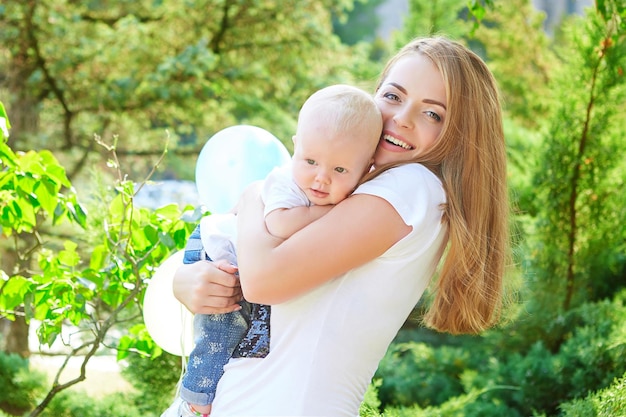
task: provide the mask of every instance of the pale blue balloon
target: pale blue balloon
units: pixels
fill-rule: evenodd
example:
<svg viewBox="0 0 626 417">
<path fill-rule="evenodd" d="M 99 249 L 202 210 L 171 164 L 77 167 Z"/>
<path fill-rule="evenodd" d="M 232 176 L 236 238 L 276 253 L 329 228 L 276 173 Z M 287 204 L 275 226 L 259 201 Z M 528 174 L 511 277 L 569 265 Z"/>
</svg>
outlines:
<svg viewBox="0 0 626 417">
<path fill-rule="evenodd" d="M 285 147 L 277 138 L 267 131 L 258 127 L 247 125 L 236 125 L 219 131 L 209 139 L 199 154 L 196 166 L 196 184 L 201 202 L 212 213 L 225 213 L 230 211 L 236 204 L 243 190 L 252 182 L 264 179 L 273 168 L 287 164 L 291 159 L 289 153 Z"/>
</svg>

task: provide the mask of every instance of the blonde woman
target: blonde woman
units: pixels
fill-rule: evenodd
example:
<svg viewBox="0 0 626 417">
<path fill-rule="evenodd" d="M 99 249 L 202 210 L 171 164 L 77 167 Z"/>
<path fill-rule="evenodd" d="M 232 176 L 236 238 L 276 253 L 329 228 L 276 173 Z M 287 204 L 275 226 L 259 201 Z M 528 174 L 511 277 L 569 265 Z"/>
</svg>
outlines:
<svg viewBox="0 0 626 417">
<path fill-rule="evenodd" d="M 375 171 L 353 194 L 323 216 L 285 240 L 272 236 L 263 223 L 263 205 L 255 186 L 243 195 L 238 214 L 238 253 L 240 282 L 232 275 L 236 269 L 223 262 L 203 262 L 179 268 L 173 285 L 176 296 L 194 312 L 215 313 L 234 310 L 242 292 L 247 301 L 272 305 L 266 321 L 270 338 L 268 354 L 261 358 L 246 358 L 245 351 L 254 338 L 245 337 L 219 382 L 211 416 L 356 416 L 365 391 L 385 351 L 429 284 L 435 295 L 424 321 L 431 328 L 452 333 L 477 333 L 496 323 L 501 306 L 504 269 L 508 250 L 508 207 L 506 183 L 506 161 L 501 112 L 496 83 L 483 61 L 466 47 L 444 38 L 424 38 L 409 43 L 385 66 L 374 96 L 383 117 L 383 132 L 374 157 Z"/>
</svg>

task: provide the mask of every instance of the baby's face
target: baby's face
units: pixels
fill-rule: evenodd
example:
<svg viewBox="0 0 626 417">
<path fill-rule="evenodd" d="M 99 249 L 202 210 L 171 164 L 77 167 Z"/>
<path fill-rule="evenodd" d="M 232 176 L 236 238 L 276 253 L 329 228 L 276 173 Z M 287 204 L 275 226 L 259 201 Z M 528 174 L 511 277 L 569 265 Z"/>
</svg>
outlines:
<svg viewBox="0 0 626 417">
<path fill-rule="evenodd" d="M 352 132 L 335 132 L 320 123 L 311 124 L 307 129 L 298 129 L 298 134 L 294 137 L 295 145 L 292 167 L 293 177 L 296 183 L 305 193 L 311 202 L 316 205 L 336 204 L 344 199 L 353 192 L 359 180 L 370 169 L 374 148 L 358 137 Z"/>
</svg>

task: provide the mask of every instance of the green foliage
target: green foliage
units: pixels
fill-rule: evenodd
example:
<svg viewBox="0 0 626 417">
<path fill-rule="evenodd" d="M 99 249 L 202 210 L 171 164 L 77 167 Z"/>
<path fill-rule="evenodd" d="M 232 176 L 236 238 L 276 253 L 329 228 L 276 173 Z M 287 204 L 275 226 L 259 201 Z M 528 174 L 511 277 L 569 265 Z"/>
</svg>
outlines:
<svg viewBox="0 0 626 417">
<path fill-rule="evenodd" d="M 147 413 L 156 410 L 165 410 L 171 403 L 175 397 L 176 391 L 176 385 L 179 380 L 182 368 L 181 358 L 165 353 L 156 357 L 148 358 L 135 354 L 131 354 L 126 358 L 128 365 L 122 371 L 124 377 L 132 384 L 135 391 L 136 403 L 140 411 Z"/>
<path fill-rule="evenodd" d="M 600 13 L 590 12 L 585 20 L 573 20 L 565 29 L 569 43 L 558 50 L 562 64 L 550 83 L 556 98 L 554 109 L 551 113 L 539 162 L 540 169 L 535 173 L 534 186 L 537 190 L 537 205 L 542 208 L 537 217 L 536 232 L 528 244 L 534 246 L 531 259 L 534 275 L 530 285 L 533 292 L 532 304 L 528 306 L 540 321 L 544 320 L 543 314 L 550 316 L 560 314 L 572 307 L 606 294 L 606 282 L 621 275 L 621 283 L 614 282 L 612 291 L 626 284 L 623 279 L 626 228 L 623 218 L 623 208 L 626 204 L 626 196 L 620 191 L 626 181 L 626 165 L 621 153 L 623 139 L 622 124 L 626 99 L 626 84 L 622 69 L 626 66 L 626 31 L 623 26 L 614 24 L 615 15 L 607 21 Z M 539 337 L 551 338 L 556 344 L 563 335 L 538 333 Z"/>
<path fill-rule="evenodd" d="M 8 146 L 5 138 L 0 143 L 0 194 L 2 198 L 0 202 L 0 232 L 8 237 L 14 233 L 35 232 L 38 224 L 42 220 L 37 217 L 51 218 L 53 226 L 65 219 L 84 227 L 86 222 L 86 211 L 77 200 L 75 193 L 71 190 L 71 186 L 64 169 L 50 151 L 45 150 L 40 152 L 31 151 L 16 154 Z M 69 193 L 62 193 L 63 189 L 71 191 Z"/>
<path fill-rule="evenodd" d="M 376 13 L 376 8 L 380 6 L 383 0 L 356 0 L 353 4 L 352 8 L 341 15 L 333 17 L 333 31 L 340 38 L 342 42 L 348 45 L 352 45 L 364 41 L 370 42 L 374 40 L 375 36 L 375 31 L 371 29 L 379 27 L 380 22 L 380 18 Z"/>
<path fill-rule="evenodd" d="M 494 74 L 501 91 L 503 107 L 506 115 L 517 123 L 534 130 L 536 135 L 545 119 L 545 115 L 550 107 L 556 103 L 552 102 L 550 81 L 552 74 L 558 63 L 550 44 L 550 40 L 543 29 L 544 13 L 536 9 L 530 1 L 526 0 L 497 1 L 484 17 L 484 23 L 475 30 L 472 45 L 483 51 L 491 70 Z M 534 162 L 535 158 L 528 158 L 529 154 L 520 154 Z"/>
<path fill-rule="evenodd" d="M 626 308 L 624 304 L 625 292 L 613 301 L 603 301 L 585 304 L 550 322 L 544 323 L 547 331 L 563 333 L 567 335 L 564 342 L 557 351 L 552 351 L 541 341 L 536 342 L 529 350 L 515 353 L 510 351 L 518 339 L 514 338 L 500 356 L 493 351 L 493 357 L 489 359 L 487 368 L 482 369 L 483 374 L 474 381 L 473 386 L 487 388 L 494 385 L 516 387 L 515 390 L 485 393 L 484 400 L 493 402 L 500 401 L 519 411 L 524 416 L 538 409 L 551 415 L 558 409 L 559 404 L 609 385 L 614 378 L 622 375 L 626 370 L 626 363 L 622 360 L 626 353 Z M 510 333 L 503 333 L 504 338 L 510 337 Z M 520 348 L 525 343 L 519 343 Z"/>
<path fill-rule="evenodd" d="M 409 0 L 409 14 L 404 18 L 403 30 L 394 37 L 394 44 L 399 47 L 417 36 L 428 36 L 444 34 L 455 39 L 458 39 L 468 34 L 470 30 L 470 23 L 462 19 L 462 15 L 467 7 L 467 1 L 463 0 L 446 0 L 434 2 L 425 2 L 418 0 Z"/>
<path fill-rule="evenodd" d="M 612 385 L 605 389 L 589 394 L 585 399 L 578 399 L 561 405 L 562 417 L 621 417 L 626 416 L 626 374 L 619 379 L 615 379 Z"/>
<path fill-rule="evenodd" d="M 0 7 L 0 50 L 7 60 L 0 62 L 0 76 L 13 64 L 17 77 L 0 77 L 8 110 L 19 109 L 8 144 L 4 130 L 0 148 L 0 227 L 3 240 L 19 258 L 16 271 L 0 271 L 0 313 L 9 319 L 19 314 L 41 321 L 40 343 L 58 341 L 62 323 L 74 324 L 82 342 L 70 354 L 86 353 L 86 361 L 101 348 L 112 347 L 131 362 L 126 374 L 137 391 L 99 401 L 62 390 L 81 380 L 57 381 L 33 416 L 48 406 L 47 415 L 122 416 L 153 415 L 170 401 L 180 367 L 175 358 L 160 351 L 141 324 L 141 300 L 146 286 L 160 261 L 182 247 L 192 227 L 174 205 L 153 211 L 136 208 L 132 201 L 139 186 L 122 175 L 117 153 L 152 155 L 162 153 L 162 130 L 170 129 L 177 150 L 187 146 L 195 157 L 202 141 L 218 129 L 233 123 L 253 123 L 267 128 L 284 139 L 290 137 L 298 107 L 313 88 L 336 81 L 373 83 L 380 57 L 386 54 L 388 45 L 358 43 L 350 48 L 340 44 L 330 29 L 330 14 L 341 15 L 353 1 L 294 2 L 248 1 L 132 2 L 118 0 L 103 2 L 10 2 Z M 458 26 L 458 38 L 468 37 L 469 23 L 450 24 L 461 15 L 482 23 L 469 43 L 485 56 L 501 86 L 508 120 L 505 125 L 509 160 L 509 179 L 516 211 L 516 261 L 528 283 L 516 323 L 472 340 L 434 336 L 426 343 L 403 343 L 392 347 L 382 363 L 361 409 L 361 416 L 401 416 L 501 416 L 558 415 L 624 415 L 626 316 L 622 287 L 626 286 L 625 167 L 622 150 L 625 111 L 626 3 L 622 0 L 597 1 L 595 12 L 568 22 L 553 40 L 541 32 L 541 17 L 526 0 L 437 2 L 426 8 L 415 1 L 403 36 L 410 37 L 437 28 L 449 33 Z M 69 182 L 81 163 L 103 172 L 102 158 L 94 153 L 93 131 L 109 138 L 122 131 L 126 139 L 108 148 L 116 185 L 92 192 L 89 215 Z M 0 375 L 15 374 L 0 390 L 0 398 L 24 387 L 16 396 L 30 408 L 43 396 L 21 368 L 0 362 Z M 45 146 L 58 147 L 52 151 L 17 152 L 12 149 L 39 149 Z M 57 151 L 74 167 L 65 170 L 56 158 Z M 133 165 L 140 171 L 154 167 L 143 161 Z M 114 328 L 122 332 L 118 341 L 107 332 Z M 31 131 L 28 126 L 46 126 L 42 131 Z M 0 105 L 0 119 L 8 120 Z"/>
<path fill-rule="evenodd" d="M 167 128 L 173 139 L 172 151 L 189 161 L 196 156 L 206 139 L 222 128 L 236 124 L 253 124 L 265 128 L 289 145 L 299 107 L 310 93 L 325 85 L 352 80 L 351 70 L 363 56 L 340 43 L 332 29 L 331 18 L 353 7 L 353 0 L 294 0 L 278 2 L 273 0 L 245 0 L 241 1 L 195 0 L 178 2 L 110 0 L 105 2 L 8 2 L 0 16 L 0 54 L 8 59 L 0 61 L 0 74 L 13 73 L 13 77 L 0 77 L 0 88 L 8 109 L 20 116 L 13 137 L 15 149 L 49 149 L 66 157 L 68 172 L 74 173 L 83 168 L 100 162 L 100 156 L 89 140 L 95 133 L 110 141 L 114 135 L 124 133 L 118 156 L 135 162 L 131 167 L 133 176 L 143 176 L 149 168 L 137 155 L 158 155 L 161 151 L 161 134 Z"/>
<path fill-rule="evenodd" d="M 468 351 L 457 348 L 445 346 L 434 348 L 423 343 L 410 342 L 393 345 L 379 366 L 377 375 L 383 382 L 379 389 L 379 397 L 383 406 L 394 405 L 405 405 L 418 404 L 423 407 L 440 404 L 444 402 L 449 398 L 457 396 L 464 391 L 460 380 L 461 373 L 468 367 L 470 356 Z"/>
<path fill-rule="evenodd" d="M 38 372 L 33 372 L 29 370 L 28 360 L 23 358 L 16 354 L 6 354 L 0 351 L 0 410 L 16 415 L 20 415 L 32 408 L 36 402 L 36 400 L 44 391 L 44 385 L 42 381 L 45 379 L 44 375 Z"/>
<path fill-rule="evenodd" d="M 141 302 L 146 287 L 157 266 L 173 252 L 182 248 L 194 226 L 183 220 L 183 213 L 175 204 L 152 210 L 135 207 L 132 202 L 138 187 L 120 173 L 114 145 L 110 149 L 113 155 L 111 166 L 118 168 L 118 181 L 112 190 L 116 194 L 107 200 L 108 206 L 103 218 L 97 222 L 102 228 L 95 233 L 97 243 L 90 253 L 88 262 L 83 262 L 83 255 L 79 251 L 79 242 L 68 237 L 59 241 L 57 246 L 37 242 L 27 253 L 22 262 L 28 266 L 31 258 L 37 260 L 37 268 L 29 267 L 27 274 L 13 274 L 3 271 L 0 292 L 0 311 L 5 318 L 13 319 L 18 314 L 24 314 L 27 321 L 35 319 L 41 322 L 37 330 L 41 345 L 51 345 L 58 340 L 64 326 L 71 325 L 76 329 L 71 340 L 61 340 L 67 347 L 68 357 L 83 353 L 84 366 L 94 354 L 106 346 L 115 346 L 118 342 L 107 337 L 111 329 L 136 323 L 131 332 L 125 333 L 118 347 L 118 357 L 122 358 L 130 351 L 141 351 L 147 355 L 159 356 L 161 350 L 150 338 L 141 322 Z M 10 197 L 2 201 L 2 233 L 6 236 L 22 236 L 26 232 L 36 234 L 47 225 L 49 216 L 53 227 L 62 218 L 87 228 L 87 214 L 72 191 L 68 197 L 60 193 L 61 187 L 71 191 L 71 185 L 59 164 L 49 151 L 14 153 L 3 140 L 0 144 L 1 160 L 0 182 L 3 192 Z M 85 379 L 85 367 L 77 378 L 67 381 L 59 381 L 65 363 L 59 371 L 49 392 L 33 412 L 33 416 L 38 415 L 59 392 Z M 30 240 L 15 239 L 15 252 L 22 253 L 20 245 Z"/>
<path fill-rule="evenodd" d="M 10 124 L 6 111 L 2 102 L 0 100 L 0 141 L 9 137 L 9 131 L 11 127 Z"/>
<path fill-rule="evenodd" d="M 570 311 L 567 315 L 544 324 L 548 330 L 567 333 L 567 339 L 556 352 L 551 350 L 540 340 L 526 350 L 515 333 L 515 327 L 491 332 L 483 337 L 455 341 L 458 345 L 429 346 L 423 343 L 408 342 L 392 345 L 375 375 L 384 382 L 377 390 L 385 416 L 423 415 L 458 416 L 503 416 L 520 417 L 542 413 L 554 416 L 562 403 L 586 396 L 590 392 L 609 386 L 613 380 L 626 372 L 626 310 L 626 292 L 622 292 L 612 301 L 607 300 L 585 304 Z"/>
<path fill-rule="evenodd" d="M 382 382 L 380 379 L 374 379 L 370 384 L 365 394 L 364 399 L 360 406 L 359 415 L 361 417 L 376 417 L 380 416 L 379 410 L 380 410 L 381 403 L 378 397 L 378 390 Z"/>
<path fill-rule="evenodd" d="M 132 394 L 128 393 L 116 393 L 100 398 L 91 397 L 85 393 L 80 391 L 65 391 L 54 399 L 49 406 L 41 415 L 44 417 L 73 417 L 77 416 L 86 417 L 157 417 L 161 413 L 155 410 L 151 410 L 151 412 L 141 412 L 134 403 L 134 398 Z"/>
<path fill-rule="evenodd" d="M 406 407 L 392 407 L 385 409 L 384 417 L 412 417 L 416 416 L 425 417 L 484 417 L 493 416 L 522 417 L 514 410 L 509 408 L 502 404 L 493 404 L 481 402 L 480 398 L 483 391 L 477 390 L 471 390 L 469 393 L 450 398 L 446 402 L 435 407 L 434 406 L 423 408 L 417 405 Z"/>
</svg>

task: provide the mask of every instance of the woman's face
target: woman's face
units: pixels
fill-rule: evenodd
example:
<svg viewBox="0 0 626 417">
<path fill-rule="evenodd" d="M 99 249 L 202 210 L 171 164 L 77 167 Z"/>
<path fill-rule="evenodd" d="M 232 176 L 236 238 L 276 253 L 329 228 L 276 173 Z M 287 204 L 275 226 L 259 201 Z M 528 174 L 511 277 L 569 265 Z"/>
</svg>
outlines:
<svg viewBox="0 0 626 417">
<path fill-rule="evenodd" d="M 383 115 L 383 133 L 375 154 L 375 165 L 379 166 L 386 163 L 408 161 L 423 153 L 432 147 L 441 133 L 446 115 L 447 102 L 444 83 L 441 75 L 430 59 L 417 53 L 402 58 L 396 62 L 387 75 L 375 96 L 375 100 Z"/>
</svg>

